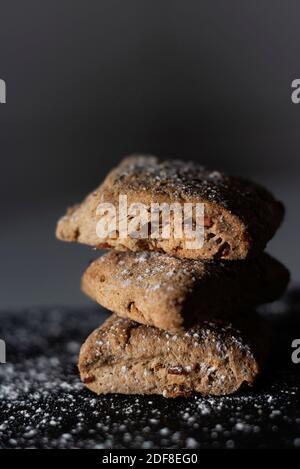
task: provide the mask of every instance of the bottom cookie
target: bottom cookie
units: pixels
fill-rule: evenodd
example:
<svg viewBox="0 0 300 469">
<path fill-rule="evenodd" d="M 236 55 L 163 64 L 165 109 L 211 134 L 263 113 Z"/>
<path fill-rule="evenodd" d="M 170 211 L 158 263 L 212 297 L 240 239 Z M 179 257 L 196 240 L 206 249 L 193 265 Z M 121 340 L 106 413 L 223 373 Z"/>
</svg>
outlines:
<svg viewBox="0 0 300 469">
<path fill-rule="evenodd" d="M 204 395 L 225 395 L 234 393 L 244 385 L 251 386 L 259 374 L 267 352 L 268 334 L 266 325 L 254 312 L 245 318 L 232 324 L 219 321 L 201 323 L 187 331 L 174 334 L 149 326 L 142 325 L 131 320 L 113 315 L 91 334 L 81 348 L 79 360 L 79 370 L 82 381 L 89 389 L 98 394 L 116 393 L 127 394 L 158 394 L 168 397 L 188 396 L 195 392 Z"/>
</svg>

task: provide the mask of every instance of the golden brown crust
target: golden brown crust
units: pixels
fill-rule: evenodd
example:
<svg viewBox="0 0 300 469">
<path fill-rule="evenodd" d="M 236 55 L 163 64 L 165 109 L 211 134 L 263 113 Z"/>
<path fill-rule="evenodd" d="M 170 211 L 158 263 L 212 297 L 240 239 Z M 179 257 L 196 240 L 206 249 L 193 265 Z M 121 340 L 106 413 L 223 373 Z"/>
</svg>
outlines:
<svg viewBox="0 0 300 469">
<path fill-rule="evenodd" d="M 184 327 L 189 327 L 199 320 L 215 317 L 227 317 L 256 305 L 273 301 L 282 294 L 289 280 L 289 274 L 286 268 L 270 256 L 264 253 L 257 258 L 244 261 L 208 261 L 180 259 L 154 252 L 126 253 L 111 251 L 93 262 L 87 269 L 82 278 L 82 288 L 84 292 L 103 306 L 117 314 L 147 325 L 151 325 L 173 332 Z"/>
<path fill-rule="evenodd" d="M 166 397 L 188 396 L 192 393 L 200 393 L 204 395 L 224 395 L 234 393 L 244 385 L 252 385 L 259 373 L 266 356 L 267 346 L 265 325 L 253 313 L 252 317 L 234 325 L 222 322 L 204 322 L 186 332 L 171 334 L 153 327 L 141 325 L 128 319 L 124 319 L 113 315 L 100 327 L 93 332 L 82 346 L 79 359 L 79 367 L 81 379 L 89 389 L 98 394 L 114 393 L 131 394 L 160 394 Z"/>
<path fill-rule="evenodd" d="M 282 204 L 274 199 L 268 191 L 258 185 L 240 178 L 231 177 L 216 171 L 211 171 L 195 163 L 176 160 L 160 161 L 157 157 L 145 156 L 131 156 L 122 161 L 120 165 L 111 171 L 103 183 L 80 204 L 68 210 L 67 214 L 58 223 L 56 234 L 59 239 L 67 241 L 76 241 L 97 247 L 110 247 L 122 251 L 126 250 L 137 251 L 145 250 L 158 251 L 181 258 L 199 258 L 244 259 L 254 252 L 263 250 L 267 242 L 274 234 L 282 220 L 284 211 Z M 97 237 L 96 228 L 98 220 L 96 211 L 100 202 L 108 202 L 117 206 L 120 193 L 128 196 L 128 203 L 141 202 L 148 207 L 154 202 L 171 204 L 177 202 L 205 203 L 205 238 L 203 247 L 198 249 L 188 249 L 185 239 L 138 239 L 129 236 L 125 239 L 110 236 L 103 238 Z"/>
</svg>

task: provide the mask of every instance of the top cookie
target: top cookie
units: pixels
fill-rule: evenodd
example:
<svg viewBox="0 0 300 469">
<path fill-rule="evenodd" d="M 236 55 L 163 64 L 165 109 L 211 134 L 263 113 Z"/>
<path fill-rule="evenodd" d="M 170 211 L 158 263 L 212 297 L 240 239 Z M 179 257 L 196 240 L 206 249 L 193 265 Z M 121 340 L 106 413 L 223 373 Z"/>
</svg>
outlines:
<svg viewBox="0 0 300 469">
<path fill-rule="evenodd" d="M 259 185 L 243 179 L 229 176 L 216 171 L 211 171 L 195 163 L 176 160 L 161 161 L 155 156 L 132 156 L 125 159 L 109 173 L 104 182 L 81 203 L 69 209 L 66 215 L 59 220 L 56 233 L 59 239 L 84 243 L 98 248 L 107 247 L 122 251 L 126 250 L 135 251 L 148 250 L 161 252 L 181 258 L 200 259 L 243 259 L 256 252 L 263 250 L 267 242 L 271 238 L 282 221 L 284 210 L 283 205 L 274 199 L 270 193 Z M 132 223 L 135 211 L 126 214 L 127 235 L 122 234 L 118 222 L 123 215 L 120 210 L 120 195 L 127 198 L 126 203 L 129 208 L 133 204 L 144 204 L 145 208 L 144 215 L 152 213 L 153 204 L 180 204 L 181 208 L 185 204 L 204 204 L 204 237 L 202 245 L 192 246 L 185 231 L 180 238 L 175 232 L 175 212 L 171 206 L 169 236 L 161 232 L 162 216 L 159 214 L 157 229 L 153 234 L 153 225 L 149 228 L 149 219 L 144 217 L 140 225 L 145 230 L 138 233 L 137 225 Z M 112 204 L 116 209 L 115 216 L 109 211 L 99 210 L 99 204 Z M 190 218 L 191 226 L 195 228 L 197 221 L 194 208 Z M 108 230 L 98 230 L 100 220 L 111 226 Z"/>
</svg>

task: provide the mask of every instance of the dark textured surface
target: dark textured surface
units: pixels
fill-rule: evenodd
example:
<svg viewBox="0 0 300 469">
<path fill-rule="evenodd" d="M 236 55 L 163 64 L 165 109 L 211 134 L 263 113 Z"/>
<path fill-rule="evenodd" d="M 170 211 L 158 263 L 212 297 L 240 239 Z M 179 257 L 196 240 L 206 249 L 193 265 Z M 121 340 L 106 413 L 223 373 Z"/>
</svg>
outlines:
<svg viewBox="0 0 300 469">
<path fill-rule="evenodd" d="M 291 342 L 300 335 L 300 321 L 299 316 L 300 292 L 296 289 L 287 296 L 285 301 L 275 303 L 266 313 L 270 317 L 274 327 L 274 345 L 267 372 L 262 380 L 253 391 L 223 398 L 202 398 L 198 396 L 188 399 L 166 400 L 160 397 L 114 396 L 97 397 L 84 389 L 79 380 L 75 364 L 80 344 L 91 330 L 107 316 L 97 308 L 76 310 L 59 308 L 35 309 L 13 313 L 1 312 L 0 337 L 7 342 L 7 365 L 0 365 L 0 448 L 30 447 L 57 448 L 179 448 L 300 447 L 300 366 L 291 362 Z"/>
</svg>

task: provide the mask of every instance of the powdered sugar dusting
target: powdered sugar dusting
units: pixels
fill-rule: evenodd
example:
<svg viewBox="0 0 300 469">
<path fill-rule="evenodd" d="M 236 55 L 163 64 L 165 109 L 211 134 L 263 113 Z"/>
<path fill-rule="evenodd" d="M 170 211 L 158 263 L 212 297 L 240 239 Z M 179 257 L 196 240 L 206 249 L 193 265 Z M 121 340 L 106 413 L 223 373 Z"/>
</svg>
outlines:
<svg viewBox="0 0 300 469">
<path fill-rule="evenodd" d="M 295 372 L 295 366 L 286 362 L 284 353 L 279 353 L 271 375 L 265 383 L 250 392 L 227 397 L 193 397 L 186 399 L 166 399 L 156 396 L 95 396 L 83 387 L 79 380 L 76 364 L 79 346 L 90 331 L 99 325 L 101 315 L 98 309 L 78 311 L 59 309 L 32 310 L 18 314 L 1 314 L 0 336 L 6 339 L 8 352 L 7 365 L 0 365 L 0 432 L 1 446 L 11 448 L 143 448 L 147 449 L 163 447 L 171 449 L 182 448 L 238 448 L 247 446 L 256 447 L 299 447 L 300 431 L 299 374 Z M 288 333 L 280 326 L 281 337 Z"/>
<path fill-rule="evenodd" d="M 126 260 L 124 263 L 124 255 L 119 258 L 117 262 L 117 268 L 113 275 L 120 281 L 121 286 L 127 287 L 132 284 L 133 278 L 135 285 L 148 291 L 155 291 L 164 287 L 168 289 L 178 288 L 180 284 L 184 285 L 193 284 L 198 279 L 204 271 L 204 263 L 197 261 L 179 259 L 155 252 L 144 251 L 136 253 L 126 253 Z"/>
</svg>

